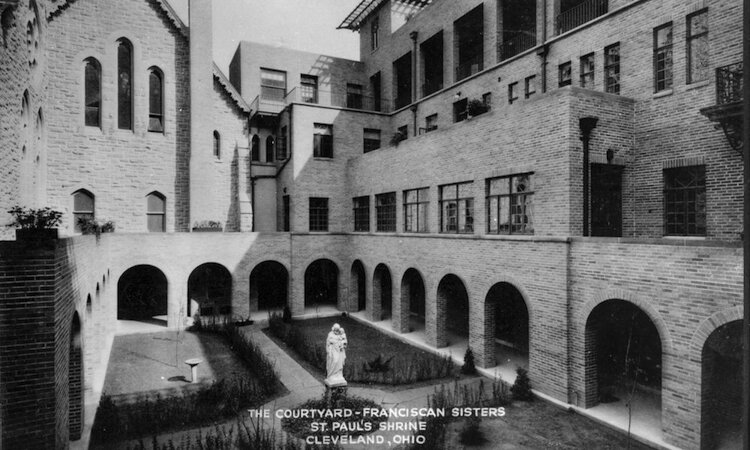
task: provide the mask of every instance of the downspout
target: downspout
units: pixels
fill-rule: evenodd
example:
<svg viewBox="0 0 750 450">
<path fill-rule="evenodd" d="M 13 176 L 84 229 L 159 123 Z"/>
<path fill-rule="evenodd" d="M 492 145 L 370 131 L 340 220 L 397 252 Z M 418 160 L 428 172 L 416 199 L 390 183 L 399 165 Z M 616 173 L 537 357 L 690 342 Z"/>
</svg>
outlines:
<svg viewBox="0 0 750 450">
<path fill-rule="evenodd" d="M 541 29 L 542 33 L 541 36 L 542 46 L 537 50 L 537 54 L 542 57 L 541 68 L 541 87 L 542 93 L 546 93 L 547 89 L 547 63 L 548 65 L 547 56 L 549 51 L 549 47 L 546 42 L 547 40 L 547 7 L 546 2 L 537 2 L 542 4 L 542 18 Z"/>
<path fill-rule="evenodd" d="M 596 126 L 599 118 L 593 117 L 584 117 L 579 119 L 579 126 L 581 133 L 581 139 L 583 143 L 583 236 L 585 237 L 589 236 L 589 211 L 590 207 L 589 202 L 589 196 L 590 172 L 589 163 L 590 141 L 591 133 Z"/>
<path fill-rule="evenodd" d="M 418 47 L 417 43 L 418 35 L 418 31 L 411 31 L 410 36 L 413 42 L 412 59 L 412 103 L 411 110 L 413 114 L 413 136 L 418 136 L 418 121 L 417 117 L 418 109 L 418 103 L 416 102 L 418 95 L 418 86 L 417 84 L 419 76 L 419 67 L 418 63 L 419 59 L 417 51 L 418 51 Z"/>
<path fill-rule="evenodd" d="M 248 128 L 249 146 L 248 145 L 249 152 L 249 165 L 248 174 L 250 182 L 251 196 L 251 232 L 255 232 L 255 186 L 254 179 L 252 175 L 252 169 L 253 165 L 252 156 L 252 130 L 251 123 L 252 109 L 248 117 Z"/>
</svg>

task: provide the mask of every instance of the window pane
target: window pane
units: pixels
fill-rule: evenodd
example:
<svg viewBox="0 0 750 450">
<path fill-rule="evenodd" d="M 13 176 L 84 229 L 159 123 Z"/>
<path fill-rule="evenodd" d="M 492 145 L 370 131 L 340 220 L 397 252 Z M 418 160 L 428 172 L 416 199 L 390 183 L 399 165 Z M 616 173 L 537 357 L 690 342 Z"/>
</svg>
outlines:
<svg viewBox="0 0 750 450">
<path fill-rule="evenodd" d="M 132 129 L 132 49 L 129 41 L 123 40 L 118 47 L 118 128 L 123 129 Z"/>
<path fill-rule="evenodd" d="M 488 233 L 496 233 L 498 230 L 498 209 L 499 201 L 498 197 L 490 197 L 487 202 L 488 214 Z"/>
<path fill-rule="evenodd" d="M 163 103 L 162 78 L 159 72 L 155 70 L 151 70 L 149 77 L 149 131 L 162 132 L 163 130 L 163 124 L 162 120 L 163 116 Z"/>
<path fill-rule="evenodd" d="M 449 185 L 447 186 L 443 186 L 440 188 L 441 192 L 441 199 L 444 200 L 450 199 L 454 199 L 456 198 L 457 190 L 455 185 Z"/>
<path fill-rule="evenodd" d="M 163 214 L 147 214 L 147 226 L 149 232 L 161 232 L 165 230 L 165 222 Z"/>
<path fill-rule="evenodd" d="M 85 126 L 100 126 L 101 85 L 100 68 L 98 63 L 92 59 L 87 59 L 85 69 Z"/>
<path fill-rule="evenodd" d="M 471 197 L 473 193 L 472 191 L 473 187 L 473 183 L 464 183 L 458 185 L 458 197 L 460 198 Z"/>
<path fill-rule="evenodd" d="M 94 209 L 94 198 L 86 193 L 84 192 L 77 192 L 74 196 L 74 211 L 79 212 L 89 212 L 93 213 Z"/>
<path fill-rule="evenodd" d="M 147 213 L 165 213 L 165 200 L 157 195 L 155 194 L 150 194 L 147 198 Z"/>
</svg>

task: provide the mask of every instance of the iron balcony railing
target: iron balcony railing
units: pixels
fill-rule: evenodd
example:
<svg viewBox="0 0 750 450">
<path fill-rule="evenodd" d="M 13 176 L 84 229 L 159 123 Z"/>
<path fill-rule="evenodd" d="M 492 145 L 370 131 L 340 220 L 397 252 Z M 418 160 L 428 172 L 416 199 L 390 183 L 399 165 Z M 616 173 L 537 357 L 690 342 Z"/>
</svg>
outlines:
<svg viewBox="0 0 750 450">
<path fill-rule="evenodd" d="M 560 13 L 557 17 L 557 30 L 558 34 L 566 32 L 581 25 L 607 13 L 608 11 L 608 0 L 585 0 L 577 5 Z"/>
<path fill-rule="evenodd" d="M 727 104 L 741 101 L 743 98 L 743 61 L 725 66 L 716 68 L 716 101 L 717 105 Z"/>
<path fill-rule="evenodd" d="M 312 95 L 308 88 L 307 90 L 296 87 L 287 93 L 284 99 L 284 104 L 299 103 L 317 104 L 323 106 L 331 106 L 377 112 L 390 112 L 390 105 L 386 100 L 350 92 L 335 92 L 320 90 L 316 90 Z"/>
<path fill-rule="evenodd" d="M 505 33 L 503 40 L 498 46 L 498 60 L 502 61 L 508 59 L 536 46 L 536 28 L 531 28 L 531 29 L 520 31 L 513 33 Z"/>
<path fill-rule="evenodd" d="M 455 81 L 459 81 L 483 70 L 483 59 L 481 54 L 475 57 L 456 66 L 455 68 L 456 76 Z"/>
</svg>

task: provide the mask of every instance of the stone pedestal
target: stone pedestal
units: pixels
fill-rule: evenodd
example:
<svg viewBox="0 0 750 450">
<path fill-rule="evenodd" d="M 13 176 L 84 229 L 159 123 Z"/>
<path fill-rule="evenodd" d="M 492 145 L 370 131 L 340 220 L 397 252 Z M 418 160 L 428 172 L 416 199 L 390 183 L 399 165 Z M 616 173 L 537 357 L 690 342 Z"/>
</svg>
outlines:
<svg viewBox="0 0 750 450">
<path fill-rule="evenodd" d="M 336 408 L 339 401 L 347 395 L 347 385 L 345 381 L 343 384 L 336 384 L 332 385 L 325 381 L 324 383 L 326 387 L 325 397 L 326 403 L 326 407 L 330 409 Z"/>
<path fill-rule="evenodd" d="M 191 369 L 191 383 L 195 383 L 198 381 L 198 377 L 197 366 L 203 361 L 194 357 L 193 359 L 189 359 L 185 361 L 185 364 L 189 365 Z"/>
</svg>

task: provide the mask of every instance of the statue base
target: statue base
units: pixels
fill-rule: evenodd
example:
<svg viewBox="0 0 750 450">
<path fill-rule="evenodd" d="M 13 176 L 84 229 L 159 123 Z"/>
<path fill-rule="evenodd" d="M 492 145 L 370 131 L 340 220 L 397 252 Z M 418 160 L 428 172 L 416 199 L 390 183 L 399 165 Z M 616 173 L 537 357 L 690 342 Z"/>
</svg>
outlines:
<svg viewBox="0 0 750 450">
<path fill-rule="evenodd" d="M 325 397 L 327 408 L 336 408 L 337 403 L 343 398 L 347 396 L 347 384 L 345 380 L 343 383 L 332 384 L 327 380 L 323 380 L 326 387 Z"/>
</svg>

